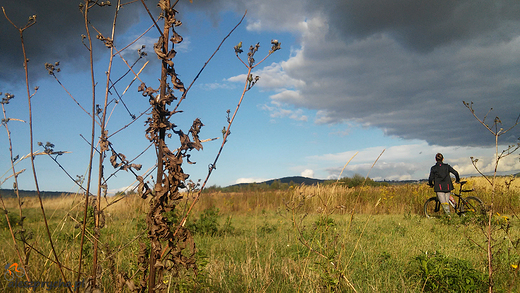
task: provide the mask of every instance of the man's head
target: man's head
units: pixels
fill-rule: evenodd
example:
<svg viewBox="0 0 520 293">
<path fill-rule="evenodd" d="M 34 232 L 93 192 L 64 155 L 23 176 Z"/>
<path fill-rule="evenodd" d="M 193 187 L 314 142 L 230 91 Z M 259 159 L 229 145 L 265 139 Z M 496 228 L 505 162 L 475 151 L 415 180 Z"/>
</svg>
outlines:
<svg viewBox="0 0 520 293">
<path fill-rule="evenodd" d="M 441 153 L 437 153 L 435 157 L 436 161 L 438 162 L 442 162 L 443 160 L 443 155 Z"/>
</svg>

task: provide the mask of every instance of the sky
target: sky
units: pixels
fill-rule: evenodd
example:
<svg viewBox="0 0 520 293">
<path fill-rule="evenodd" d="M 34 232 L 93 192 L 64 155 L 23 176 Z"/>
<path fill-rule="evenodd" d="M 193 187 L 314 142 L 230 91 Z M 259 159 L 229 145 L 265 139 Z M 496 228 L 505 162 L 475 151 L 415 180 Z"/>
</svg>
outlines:
<svg viewBox="0 0 520 293">
<path fill-rule="evenodd" d="M 243 89 L 247 70 L 235 55 L 233 47 L 242 41 L 246 49 L 258 42 L 261 46 L 255 59 L 260 60 L 267 54 L 273 39 L 279 40 L 282 48 L 256 67 L 253 74 L 261 78 L 246 95 L 231 129 L 231 133 L 208 184 L 220 186 L 292 176 L 332 179 L 358 174 L 378 180 L 415 180 L 427 178 L 437 152 L 444 153 L 445 161 L 465 176 L 477 175 L 470 157 L 478 158 L 479 170 L 487 174 L 494 169 L 495 138 L 462 102 L 471 102 L 475 115 L 490 126 L 498 116 L 505 130 L 515 124 L 520 113 L 520 1 L 494 1 L 336 0 L 240 0 L 182 1 L 176 6 L 182 25 L 176 29 L 184 41 L 176 46 L 175 69 L 186 86 L 190 84 L 221 42 L 247 11 L 244 21 L 226 40 L 194 84 L 172 121 L 186 133 L 196 117 L 204 123 L 200 139 L 220 138 L 203 144 L 204 150 L 192 152 L 190 160 L 197 163 L 182 165 L 193 181 L 204 180 L 222 142 L 222 129 L 226 124 L 226 110 L 234 111 Z M 47 156 L 37 156 L 34 161 L 40 190 L 77 191 L 79 187 L 69 178 L 87 174 L 91 119 L 71 97 L 87 110 L 92 106 L 88 53 L 82 41 L 85 26 L 76 2 L 63 0 L 47 1 L 27 0 L 23 2 L 0 0 L 9 18 L 19 27 L 23 27 L 29 16 L 37 15 L 37 23 L 24 31 L 24 43 L 27 49 L 35 150 L 42 150 L 36 142 L 52 142 L 55 151 L 68 151 L 56 158 L 60 166 Z M 141 175 L 155 166 L 155 151 L 144 137 L 148 101 L 137 90 L 139 80 L 125 90 L 134 77 L 130 72 L 117 82 L 109 97 L 111 115 L 107 127 L 109 135 L 132 122 L 131 115 L 145 114 L 109 139 L 117 151 L 143 165 Z M 16 95 L 5 107 L 7 117 L 26 121 L 9 120 L 8 125 L 15 157 L 30 154 L 28 97 L 26 92 L 19 32 L 0 14 L 0 92 Z M 139 77 L 149 86 L 157 88 L 160 64 L 152 49 L 159 33 L 153 28 L 114 59 L 112 83 L 128 70 L 122 58 L 131 64 L 138 58 L 137 49 L 144 45 L 148 55 L 134 65 L 138 71 L 148 61 Z M 121 50 L 152 26 L 150 18 L 138 0 L 121 8 L 117 20 L 115 46 Z M 101 41 L 94 39 L 96 103 L 104 103 L 109 51 Z M 12 188 L 8 134 L 4 126 L 0 135 L 0 188 Z M 105 36 L 110 34 L 115 9 L 113 5 L 91 9 L 91 25 Z M 115 172 L 107 160 L 104 173 L 110 192 L 121 190 L 135 183 L 133 174 L 123 171 Z M 35 183 L 29 159 L 17 161 L 16 171 L 27 169 L 19 177 L 19 188 L 35 190 Z M 520 172 L 520 156 L 516 153 L 500 160 L 499 169 L 503 174 Z M 518 142 L 520 130 L 519 125 L 499 137 L 499 152 Z M 56 75 L 63 87 L 45 70 L 44 63 L 57 61 L 61 71 Z M 159 15 L 154 0 L 146 2 L 154 16 Z M 172 150 L 179 144 L 174 135 L 168 142 Z"/>
</svg>

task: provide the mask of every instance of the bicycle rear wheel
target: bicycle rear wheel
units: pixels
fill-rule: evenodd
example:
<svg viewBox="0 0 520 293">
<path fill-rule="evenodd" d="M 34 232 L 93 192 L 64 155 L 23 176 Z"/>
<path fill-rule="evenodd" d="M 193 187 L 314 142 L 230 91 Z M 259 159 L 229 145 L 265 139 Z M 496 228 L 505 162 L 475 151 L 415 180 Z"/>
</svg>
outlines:
<svg viewBox="0 0 520 293">
<path fill-rule="evenodd" d="M 437 218 L 445 215 L 445 213 L 442 207 L 440 202 L 438 201 L 437 197 L 431 197 L 425 202 L 424 207 L 425 216 L 428 218 Z"/>
<path fill-rule="evenodd" d="M 461 212 L 467 215 L 484 215 L 486 212 L 485 207 L 482 201 L 478 198 L 473 196 L 469 196 L 469 197 L 464 198 L 463 205 Z"/>
</svg>

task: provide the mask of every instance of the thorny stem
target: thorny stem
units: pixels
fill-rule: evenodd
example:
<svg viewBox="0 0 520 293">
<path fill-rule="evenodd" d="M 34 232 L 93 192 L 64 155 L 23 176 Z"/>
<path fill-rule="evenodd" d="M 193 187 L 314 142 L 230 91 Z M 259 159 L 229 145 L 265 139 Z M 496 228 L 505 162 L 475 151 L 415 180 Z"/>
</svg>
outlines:
<svg viewBox="0 0 520 293">
<path fill-rule="evenodd" d="M 152 24 L 150 27 L 139 36 L 120 50 L 117 50 L 115 54 L 119 54 L 126 49 L 136 42 L 141 38 L 147 33 L 149 32 L 154 25 Z"/>
<path fill-rule="evenodd" d="M 156 142 L 156 149 L 158 161 L 157 164 L 157 181 L 154 190 L 162 190 L 163 182 L 164 171 L 163 166 L 164 150 L 166 146 L 164 141 L 166 134 L 166 129 L 162 126 L 159 130 L 159 136 Z M 156 278 L 156 267 L 155 267 L 157 255 L 154 241 L 151 241 L 151 246 L 149 258 L 148 290 L 150 292 L 155 292 Z M 166 54 L 169 50 L 168 46 L 169 42 L 169 35 L 170 25 L 166 16 L 165 15 L 162 31 L 153 17 L 145 3 L 144 0 L 141 0 L 142 3 L 149 15 L 151 20 L 153 21 L 163 40 L 162 52 Z M 162 60 L 160 83 L 160 96 L 165 97 L 166 95 L 168 70 L 168 65 L 166 61 Z M 152 109 L 152 113 L 157 113 L 157 115 L 152 114 L 152 116 L 161 117 L 158 119 L 166 119 L 160 114 L 162 111 L 161 105 L 157 104 Z M 170 0 L 165 0 L 163 4 L 166 7 L 171 8 Z M 157 121 L 162 125 L 163 121 Z"/>
<path fill-rule="evenodd" d="M 152 21 L 153 21 L 154 25 L 157 29 L 159 33 L 159 34 L 164 36 L 162 31 L 161 30 L 161 29 L 155 20 L 147 6 L 144 1 L 145 0 L 141 0 L 141 2 L 146 10 Z M 168 0 L 167 3 L 168 8 L 170 3 Z M 165 37 L 165 40 L 167 40 L 167 37 Z"/>
<path fill-rule="evenodd" d="M 300 232 L 300 237 L 298 237 L 298 240 L 312 252 L 325 259 L 329 261 L 329 262 L 340 275 L 347 283 L 347 284 L 353 291 L 357 293 L 358 292 L 355 288 L 351 281 L 344 275 L 344 273 L 338 270 L 337 264 L 332 261 L 330 261 L 328 257 L 316 250 L 310 245 L 308 243 L 303 237 L 301 232 L 298 230 L 299 234 Z"/>
<path fill-rule="evenodd" d="M 115 89 L 115 85 L 123 79 L 128 73 L 133 72 L 136 78 L 139 75 L 134 73 L 133 68 L 143 57 L 141 54 L 134 62 L 132 65 L 129 65 L 127 61 L 126 63 L 126 59 L 125 59 L 121 56 L 122 59 L 129 68 L 126 72 L 119 77 L 116 81 L 113 81 L 109 89 Z M 144 65 L 143 68 L 140 70 L 144 69 Z M 114 47 L 116 46 L 114 45 L 113 45 Z M 147 61 L 146 63 L 148 63 Z M 146 64 L 145 65 L 146 67 Z"/>
<path fill-rule="evenodd" d="M 14 182 L 14 188 L 18 201 L 19 212 L 20 220 L 20 225 L 22 225 L 23 214 L 22 211 L 22 204 L 21 199 L 19 194 L 18 183 L 18 174 L 15 169 L 10 131 L 8 125 L 8 120 L 3 102 L 2 105 L 2 109 L 5 122 L 3 124 L 6 129 L 7 134 L 9 143 L 9 147 L 11 163 L 11 168 L 13 172 Z M 29 260 L 28 250 L 25 248 L 28 243 L 24 242 L 24 251 L 23 249 L 25 259 L 22 259 L 11 224 L 8 216 L 8 212 L 2 197 L 0 193 L 0 198 L 5 215 L 7 224 L 8 224 L 11 236 L 12 236 L 15 249 L 22 266 L 25 272 L 28 272 L 27 267 Z M 18 29 L 16 25 L 8 18 L 6 13 L 4 7 L 2 7 L 3 13 L 6 18 L 14 27 Z M 29 25 L 28 25 L 19 31 L 21 36 L 23 31 L 24 30 L 35 23 L 35 22 Z M 27 281 L 31 282 L 29 275 L 25 273 Z M 15 120 L 14 118 L 9 120 Z M 20 120 L 18 120 L 24 122 L 26 121 Z"/>
<path fill-rule="evenodd" d="M 78 181 L 71 176 L 69 172 L 67 172 L 65 168 L 58 162 L 57 157 L 53 157 L 51 152 L 48 154 L 47 154 L 58 166 L 69 178 L 70 179 L 82 190 L 85 192 L 87 192 L 87 189 L 82 186 Z"/>
<path fill-rule="evenodd" d="M 22 47 L 22 51 L 24 60 L 23 64 L 25 76 L 25 80 L 27 96 L 28 100 L 29 122 L 30 142 L 31 164 L 35 185 L 44 222 L 47 235 L 49 239 L 49 243 L 59 269 L 61 275 L 64 282 L 67 282 L 63 269 L 62 265 L 60 262 L 53 243 L 44 208 L 39 187 L 34 160 L 34 139 L 33 130 L 31 100 L 32 96 L 30 92 L 29 86 L 28 65 L 27 66 L 28 60 L 25 47 L 23 35 L 24 30 L 37 23 L 33 16 L 33 22 L 30 21 L 26 26 L 22 28 L 18 28 L 7 16 L 3 7 L 2 8 L 5 16 L 8 20 L 19 32 Z M 70 288 L 67 289 L 72 292 Z"/>
<path fill-rule="evenodd" d="M 19 224 L 23 227 L 23 222 L 22 203 L 19 192 L 18 185 L 18 177 L 19 173 L 17 173 L 15 168 L 14 161 L 12 145 L 11 134 L 8 125 L 8 121 L 15 119 L 8 119 L 5 110 L 5 106 L 2 102 L 2 107 L 3 115 L 5 123 L 2 123 L 6 129 L 7 134 L 9 143 L 9 147 L 11 164 L 11 168 L 13 173 L 14 183 L 14 190 L 17 196 L 19 212 L 20 222 Z M 11 225 L 6 207 L 2 197 L 0 194 L 0 199 L 2 202 L 2 204 L 11 235 L 13 239 L 14 246 L 21 263 L 25 271 L 27 272 L 26 266 L 29 262 L 29 251 L 27 248 L 27 244 L 24 240 L 24 250 L 23 248 L 24 255 L 24 259 L 22 259 Z M 26 276 L 27 281 L 30 281 L 30 277 Z"/>
<path fill-rule="evenodd" d="M 299 226 L 296 222 L 294 212 L 295 208 L 292 208 L 293 218 L 293 225 L 296 229 L 299 236 L 298 239 L 302 244 L 308 248 L 310 252 L 312 252 L 321 257 L 327 259 L 330 263 L 336 270 L 341 277 L 346 281 L 348 286 L 353 290 L 357 292 L 354 286 L 346 276 L 345 273 L 359 244 L 361 237 L 364 233 L 367 226 L 371 218 L 370 216 L 365 223 L 361 234 L 358 239 L 350 257 L 347 262 L 343 269 L 339 270 L 338 266 L 341 260 L 341 253 L 336 261 L 337 262 L 330 261 L 329 258 L 319 251 L 313 248 L 305 238 Z M 369 170 L 361 187 L 360 192 L 356 201 L 356 206 L 359 201 L 359 196 L 360 198 L 362 188 L 365 184 L 369 176 L 370 172 L 378 161 L 385 151 L 385 148 L 376 159 Z M 323 214 L 332 214 L 332 212 L 327 213 L 328 202 L 326 202 L 320 197 L 325 207 Z M 342 170 L 339 177 L 340 177 L 344 169 L 357 154 L 356 152 L 345 165 Z M 351 216 L 355 213 L 353 208 Z M 335 182 L 338 183 L 339 179 Z M 376 206 L 380 203 L 378 202 Z"/>
<path fill-rule="evenodd" d="M 97 203 L 97 211 L 94 216 L 95 220 L 95 234 L 94 243 L 93 268 L 93 287 L 96 288 L 97 269 L 98 257 L 99 252 L 98 251 L 100 232 L 100 222 L 101 200 L 103 173 L 103 164 L 105 156 L 105 148 L 101 144 L 100 149 L 101 153 L 99 157 L 98 176 Z M 110 79 L 114 55 L 114 46 L 110 45 L 110 56 L 107 73 L 105 91 L 105 96 L 101 122 L 101 127 L 100 131 L 102 139 L 106 139 L 105 128 L 105 122 L 107 114 L 107 108 L 110 85 Z M 116 24 L 118 14 L 120 7 L 120 0 L 117 0 L 116 9 L 113 21 L 111 37 L 112 42 L 114 41 Z"/>
<path fill-rule="evenodd" d="M 519 124 L 520 114 L 517 118 L 515 122 L 512 126 L 505 130 L 497 127 L 502 123 L 498 116 L 496 117 L 492 126 L 491 127 L 485 123 L 485 120 L 491 110 L 481 119 L 477 116 L 473 107 L 473 102 L 467 102 L 463 101 L 463 103 L 470 111 L 477 121 L 487 129 L 495 138 L 495 159 L 492 179 L 490 179 L 481 172 L 476 165 L 476 160 L 471 158 L 473 164 L 478 173 L 482 175 L 490 184 L 492 188 L 491 193 L 491 198 L 490 207 L 488 213 L 488 219 L 486 235 L 487 245 L 488 275 L 488 292 L 493 293 L 494 281 L 493 275 L 494 271 L 493 264 L 493 254 L 492 219 L 494 212 L 494 204 L 496 192 L 496 180 L 498 169 L 498 165 L 503 153 L 499 155 L 498 146 L 498 140 L 500 136 L 508 132 Z M 509 152 L 507 156 L 513 152 Z"/>
<path fill-rule="evenodd" d="M 207 61 L 205 62 L 204 66 L 200 69 L 198 73 L 182 95 L 173 111 L 175 113 L 180 104 L 185 98 L 188 92 L 192 86 L 198 78 L 203 71 L 207 65 L 219 50 L 222 45 L 227 38 L 232 34 L 237 27 L 241 24 L 247 13 L 247 9 L 241 19 L 235 26 L 221 42 L 217 48 Z"/>
<path fill-rule="evenodd" d="M 142 81 L 139 76 L 139 75 L 144 68 L 148 63 L 148 62 L 145 63 L 139 72 L 140 73 L 136 73 L 133 69 L 133 64 L 131 67 L 128 63 L 119 52 L 117 54 L 119 55 L 121 59 L 129 69 L 134 75 L 135 76 L 133 81 L 132 82 L 132 83 L 137 79 L 142 82 Z"/>
<path fill-rule="evenodd" d="M 125 129 L 135 122 L 148 111 L 153 107 L 151 106 L 142 113 L 134 119 L 129 123 L 124 126 L 118 130 L 107 136 L 107 139 L 111 138 L 113 136 L 119 132 Z"/>
<path fill-rule="evenodd" d="M 57 264 L 57 262 L 48 256 L 46 255 L 35 247 L 28 243 L 26 243 L 29 248 L 34 251 L 39 255 L 45 259 L 55 264 Z M 74 273 L 78 273 L 77 272 L 70 268 L 62 264 L 62 267 L 67 270 Z"/>
<path fill-rule="evenodd" d="M 217 154 L 214 160 L 213 164 L 211 164 L 209 168 L 208 173 L 204 181 L 195 198 L 191 204 L 185 215 L 180 222 L 174 234 L 174 236 L 176 235 L 182 226 L 184 226 L 186 220 L 194 206 L 198 200 L 201 194 L 203 189 L 207 183 L 212 172 L 216 167 L 217 162 L 227 141 L 227 138 L 230 133 L 230 129 L 236 115 L 240 107 L 242 102 L 245 95 L 248 90 L 249 81 L 246 79 L 243 91 L 240 98 L 236 108 L 229 122 L 224 135 L 223 141 Z M 249 67 L 247 77 L 251 73 L 252 67 Z M 164 251 L 163 254 L 164 256 Z"/>
<path fill-rule="evenodd" d="M 61 82 L 57 77 L 53 71 L 51 74 L 55 79 L 58 83 L 65 91 L 78 106 L 90 117 L 92 118 L 92 116 L 88 111 L 84 109 L 81 105 L 67 89 Z"/>
<path fill-rule="evenodd" d="M 95 130 L 96 124 L 95 114 L 96 109 L 95 92 L 95 78 L 93 64 L 93 49 L 91 36 L 89 26 L 88 16 L 89 6 L 90 0 L 85 0 L 85 4 L 83 8 L 85 31 L 86 29 L 86 36 L 89 44 L 87 48 L 89 52 L 90 66 L 91 84 L 92 102 L 91 115 L 92 119 L 91 130 L 91 147 L 90 152 L 87 179 L 87 184 L 85 196 L 85 201 L 83 221 L 81 234 L 81 238 L 79 256 L 78 275 L 76 281 L 79 282 L 81 273 L 82 265 L 83 250 L 84 244 L 88 210 L 89 199 L 92 176 L 92 169 L 94 153 Z M 77 287 L 76 291 L 80 289 Z"/>
<path fill-rule="evenodd" d="M 15 160 L 13 156 L 13 150 L 12 146 L 11 133 L 9 129 L 7 121 L 14 120 L 12 119 L 8 119 L 6 113 L 5 106 L 2 102 L 2 107 L 3 115 L 5 123 L 3 123 L 3 124 L 6 129 L 7 134 L 9 143 L 9 148 L 11 163 L 11 168 L 13 172 L 14 184 L 14 189 L 16 193 L 18 201 L 20 219 L 22 219 L 22 210 L 21 206 L 22 204 L 21 199 L 19 194 L 18 183 L 18 175 L 15 168 L 14 163 Z"/>
<path fill-rule="evenodd" d="M 92 147 L 93 146 L 91 142 L 89 142 L 81 133 L 80 136 L 88 145 Z M 100 154 L 99 150 L 94 146 L 94 151 L 99 154 Z"/>
<path fill-rule="evenodd" d="M 481 171 L 476 164 L 478 162 L 472 158 L 474 157 L 469 158 L 472 160 L 472 164 L 478 173 L 491 185 L 493 185 L 492 180 L 487 177 L 489 176 L 487 176 L 482 172 Z"/>
<path fill-rule="evenodd" d="M 8 212 L 4 203 L 2 195 L 0 193 L 0 200 L 2 204 L 3 212 L 5 216 L 7 224 L 9 228 L 10 234 L 11 234 L 15 250 L 22 266 L 25 271 L 26 272 L 27 272 L 28 258 L 25 248 L 24 251 L 26 253 L 25 257 L 25 261 L 22 257 L 16 241 L 9 217 L 8 216 Z M 32 281 L 31 280 L 27 273 L 25 275 L 25 276 L 28 282 Z M 25 242 L 24 245 L 26 244 Z"/>
<path fill-rule="evenodd" d="M 216 164 L 227 141 L 227 138 L 230 133 L 231 126 L 240 107 L 244 97 L 247 91 L 251 89 L 252 85 L 249 78 L 253 69 L 267 59 L 274 51 L 270 50 L 268 54 L 261 61 L 254 65 L 248 65 L 236 54 L 238 59 L 249 69 L 247 73 L 243 91 L 240 98 L 236 108 L 233 114 L 228 123 L 225 134 L 224 133 L 223 141 L 214 161 L 210 166 L 207 175 L 196 196 L 186 213 L 180 222 L 174 234 L 174 237 L 178 233 L 181 227 L 183 227 L 186 221 L 194 206 L 197 202 L 212 173 L 213 170 L 216 169 Z M 162 258 L 165 254 L 167 248 L 161 254 Z M 245 13 L 244 15 L 240 22 L 241 22 L 245 16 Z M 237 25 L 233 30 L 236 29 Z"/>
</svg>

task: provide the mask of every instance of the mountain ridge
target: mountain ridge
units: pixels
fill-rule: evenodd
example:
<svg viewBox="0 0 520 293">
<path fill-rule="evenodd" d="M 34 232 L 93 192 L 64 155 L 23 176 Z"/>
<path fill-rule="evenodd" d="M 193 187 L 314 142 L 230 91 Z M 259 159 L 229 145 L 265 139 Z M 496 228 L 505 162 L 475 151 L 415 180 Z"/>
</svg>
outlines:
<svg viewBox="0 0 520 293">
<path fill-rule="evenodd" d="M 238 186 L 242 186 L 252 184 L 265 184 L 270 185 L 275 182 L 284 183 L 290 184 L 291 182 L 298 185 L 301 185 L 302 183 L 306 185 L 314 185 L 318 183 L 322 183 L 326 181 L 327 180 L 312 178 L 301 176 L 287 176 L 289 177 L 284 177 L 275 179 L 265 180 L 267 181 L 258 182 L 240 183 L 227 186 L 228 187 Z"/>
</svg>

